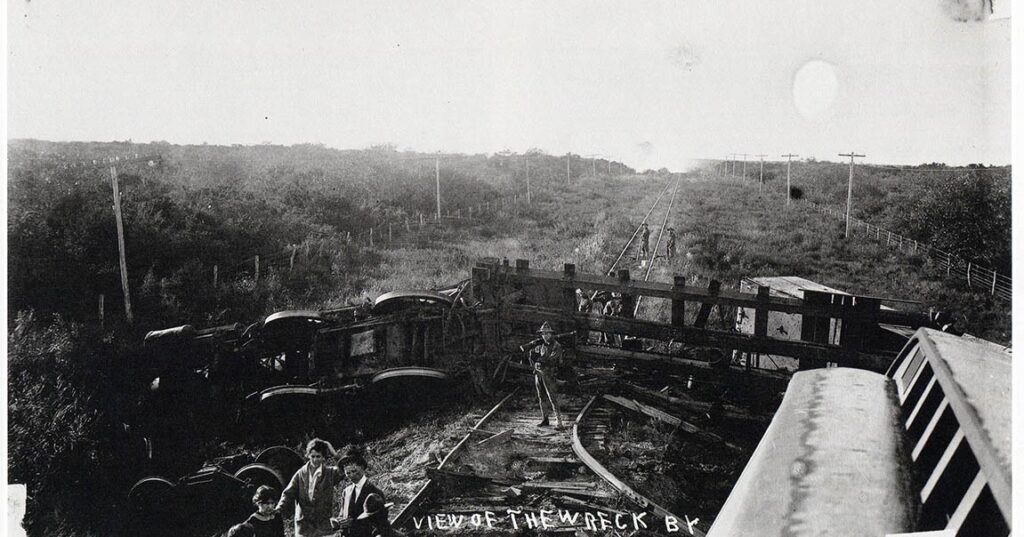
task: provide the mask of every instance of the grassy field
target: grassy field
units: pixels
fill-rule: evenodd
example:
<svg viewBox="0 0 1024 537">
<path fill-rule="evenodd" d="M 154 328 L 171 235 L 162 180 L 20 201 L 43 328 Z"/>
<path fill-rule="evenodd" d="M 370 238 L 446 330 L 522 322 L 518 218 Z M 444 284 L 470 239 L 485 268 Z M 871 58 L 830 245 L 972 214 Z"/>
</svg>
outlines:
<svg viewBox="0 0 1024 537">
<path fill-rule="evenodd" d="M 532 205 L 495 212 L 476 221 L 426 229 L 371 249 L 327 234 L 322 255 L 291 273 L 276 269 L 266 272 L 259 286 L 241 278 L 214 294 L 202 290 L 207 268 L 196 265 L 194 281 L 187 270 L 170 279 L 155 278 L 139 301 L 150 300 L 162 308 L 161 322 L 195 322 L 197 317 L 206 322 L 252 322 L 254 315 L 290 308 L 328 308 L 372 298 L 388 290 L 443 287 L 468 278 L 471 265 L 481 257 L 528 259 L 533 267 L 560 271 L 562 263 L 576 263 L 578 272 L 599 273 L 605 271 L 660 192 L 674 176 L 630 176 L 579 179 L 574 185 L 551 183 L 535 191 Z M 711 278 L 735 288 L 742 277 L 796 275 L 853 293 L 920 301 L 918 309 L 938 308 L 957 312 L 966 331 L 1002 343 L 1010 342 L 1010 307 L 947 278 L 926 259 L 892 250 L 864 238 L 844 239 L 841 224 L 797 204 L 787 210 L 780 194 L 760 195 L 750 183 L 683 175 L 668 224 L 676 228 L 678 256 L 671 262 L 659 258 L 651 279 L 671 283 L 673 274 L 684 274 L 692 284 L 705 285 Z M 111 435 L 125 404 L 123 379 L 114 374 L 131 348 L 139 344 L 138 335 L 102 333 L 61 320 L 38 319 L 26 314 L 10 321 L 11 479 L 30 483 L 33 535 L 109 534 L 111 522 L 102 513 L 118 507 L 123 490 L 114 483 L 134 474 L 110 449 Z M 404 494 L 416 481 L 397 468 L 420 469 L 425 451 L 446 451 L 452 436 L 446 427 L 431 435 L 438 422 L 426 415 L 421 422 L 366 442 L 387 453 L 377 462 L 396 471 L 393 491 Z M 640 318 L 668 320 L 666 303 L 651 301 L 644 304 Z M 664 204 L 652 216 L 652 247 L 663 215 Z M 639 264 L 629 261 L 633 279 L 643 277 Z M 104 478 L 63 479 L 70 473 Z M 42 414 L 60 418 L 46 423 L 35 419 Z M 217 451 L 217 440 L 211 437 L 209 451 Z M 719 320 L 728 323 L 728 311 Z"/>
</svg>

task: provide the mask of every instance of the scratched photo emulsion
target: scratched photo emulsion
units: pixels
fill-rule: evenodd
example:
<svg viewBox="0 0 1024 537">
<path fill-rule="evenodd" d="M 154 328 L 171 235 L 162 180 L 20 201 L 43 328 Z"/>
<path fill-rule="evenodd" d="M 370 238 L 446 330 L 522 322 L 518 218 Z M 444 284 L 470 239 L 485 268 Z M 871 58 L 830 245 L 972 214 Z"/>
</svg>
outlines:
<svg viewBox="0 0 1024 537">
<path fill-rule="evenodd" d="M 7 1 L 6 255 L 7 536 L 408 537 L 418 536 L 1007 537 L 1012 532 L 1011 411 L 1011 8 L 1009 0 L 580 2 L 462 1 L 55 2 Z"/>
</svg>

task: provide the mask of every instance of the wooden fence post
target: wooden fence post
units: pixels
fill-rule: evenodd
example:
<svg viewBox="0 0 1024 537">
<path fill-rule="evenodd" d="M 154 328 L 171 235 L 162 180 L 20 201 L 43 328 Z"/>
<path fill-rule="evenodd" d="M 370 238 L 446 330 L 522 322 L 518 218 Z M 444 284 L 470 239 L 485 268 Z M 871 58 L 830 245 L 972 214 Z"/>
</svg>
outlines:
<svg viewBox="0 0 1024 537">
<path fill-rule="evenodd" d="M 946 272 L 947 278 L 950 274 L 951 264 L 951 258 L 950 254 L 947 253 L 947 260 L 946 258 L 947 264 L 947 268 Z"/>
<path fill-rule="evenodd" d="M 408 215 L 405 218 L 405 226 L 407 233 L 410 232 L 411 232 Z"/>
<path fill-rule="evenodd" d="M 369 246 L 372 248 L 374 246 L 373 241 L 373 228 L 371 227 L 369 231 Z"/>
<path fill-rule="evenodd" d="M 291 250 L 292 248 L 291 256 L 290 254 L 289 268 L 289 272 L 290 274 L 293 270 L 294 266 L 294 262 L 298 247 L 297 245 L 292 245 Z"/>
<path fill-rule="evenodd" d="M 104 306 L 105 298 L 104 294 L 100 294 L 98 301 L 98 312 L 100 327 L 102 331 L 104 329 L 105 319 Z"/>
<path fill-rule="evenodd" d="M 254 259 L 255 271 L 255 281 L 258 283 L 260 275 L 260 260 L 259 255 L 256 255 Z"/>
<path fill-rule="evenodd" d="M 967 275 L 967 282 L 969 287 L 972 287 L 971 276 L 972 262 L 968 262 Z"/>
<path fill-rule="evenodd" d="M 213 270 L 213 288 L 216 289 L 218 284 L 218 265 L 214 265 Z"/>
<path fill-rule="evenodd" d="M 421 230 L 424 225 L 424 218 L 422 213 L 420 213 L 419 216 L 419 223 Z"/>
<path fill-rule="evenodd" d="M 994 296 L 996 292 L 996 286 L 997 274 L 996 270 L 993 269 L 992 278 L 992 285 L 991 294 Z"/>
</svg>

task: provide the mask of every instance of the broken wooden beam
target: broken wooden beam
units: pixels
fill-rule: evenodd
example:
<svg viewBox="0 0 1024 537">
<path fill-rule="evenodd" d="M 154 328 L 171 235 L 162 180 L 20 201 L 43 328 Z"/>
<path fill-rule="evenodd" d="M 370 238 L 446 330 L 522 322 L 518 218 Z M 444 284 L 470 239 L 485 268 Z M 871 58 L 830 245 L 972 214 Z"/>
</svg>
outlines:
<svg viewBox="0 0 1024 537">
<path fill-rule="evenodd" d="M 470 486 L 468 485 L 482 486 L 491 484 L 502 485 L 510 485 L 513 483 L 488 476 L 484 476 L 469 472 L 461 472 L 442 469 L 428 468 L 425 475 L 431 480 L 442 481 L 450 483 L 455 483 Z"/>
<path fill-rule="evenodd" d="M 715 304 L 714 302 L 702 302 L 698 311 L 694 324 L 695 328 L 705 328 L 710 315 L 712 308 Z M 717 296 L 719 294 L 721 287 L 721 282 L 717 280 L 710 280 L 707 291 L 709 298 Z"/>
<path fill-rule="evenodd" d="M 689 412 L 704 414 L 710 410 L 713 404 L 710 402 L 698 401 L 685 394 L 672 395 L 648 389 L 629 383 L 624 382 L 619 385 L 642 397 L 648 397 Z M 726 418 L 745 421 L 752 421 L 760 423 L 765 423 L 771 421 L 771 416 L 758 415 L 732 405 L 723 405 L 721 415 Z"/>
<path fill-rule="evenodd" d="M 678 428 L 699 438 L 712 442 L 720 443 L 735 450 L 742 451 L 741 447 L 726 440 L 720 436 L 706 431 L 695 425 L 654 407 L 627 398 L 606 394 L 602 397 L 608 401 L 619 405 L 625 408 L 639 412 Z"/>
<path fill-rule="evenodd" d="M 476 447 L 489 447 L 510 441 L 511 440 L 514 429 L 508 429 L 494 434 L 476 443 Z"/>
</svg>

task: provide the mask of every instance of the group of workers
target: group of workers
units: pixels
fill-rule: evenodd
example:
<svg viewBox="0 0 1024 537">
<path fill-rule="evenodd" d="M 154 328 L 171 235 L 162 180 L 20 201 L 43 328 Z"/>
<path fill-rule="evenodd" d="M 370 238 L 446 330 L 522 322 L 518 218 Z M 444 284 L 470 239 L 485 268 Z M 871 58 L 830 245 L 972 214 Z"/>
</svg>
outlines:
<svg viewBox="0 0 1024 537">
<path fill-rule="evenodd" d="M 260 486 L 253 499 L 257 511 L 244 522 L 231 527 L 225 537 L 284 537 L 284 524 L 282 516 L 294 513 L 295 537 L 389 537 L 398 534 L 391 528 L 383 492 L 367 478 L 367 464 L 362 454 L 352 448 L 344 452 L 336 465 L 331 464 L 338 454 L 328 441 L 313 438 L 306 446 L 307 463 L 297 470 L 281 494 L 279 499 L 275 499 L 275 491 L 269 486 Z M 334 508 L 335 488 L 343 484 L 347 478 L 348 482 L 343 491 L 340 509 Z"/>
<path fill-rule="evenodd" d="M 650 248 L 649 244 L 650 236 L 650 230 L 646 222 L 641 224 L 640 235 L 640 240 L 636 255 L 636 260 L 645 259 L 650 255 Z M 666 228 L 667 234 L 665 256 L 668 260 L 672 260 L 675 256 L 676 250 L 676 238 L 673 226 Z"/>
</svg>

